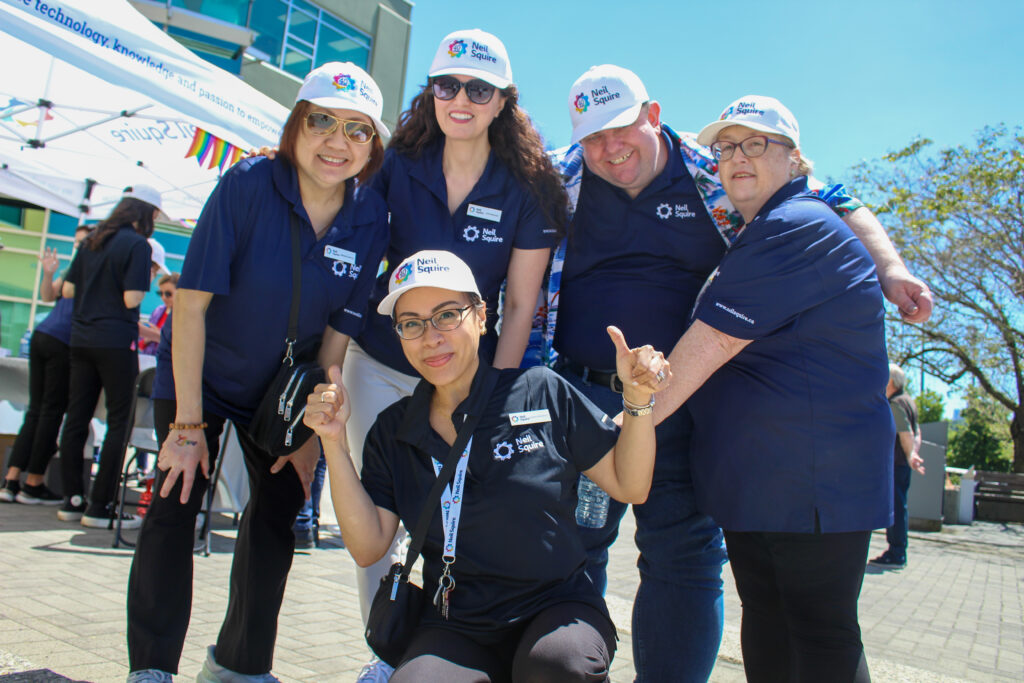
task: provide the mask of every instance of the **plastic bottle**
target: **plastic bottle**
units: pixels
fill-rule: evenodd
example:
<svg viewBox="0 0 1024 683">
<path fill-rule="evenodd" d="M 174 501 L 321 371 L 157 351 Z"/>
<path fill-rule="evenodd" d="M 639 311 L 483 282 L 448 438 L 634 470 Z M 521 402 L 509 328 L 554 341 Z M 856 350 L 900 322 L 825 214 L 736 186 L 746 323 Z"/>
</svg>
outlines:
<svg viewBox="0 0 1024 683">
<path fill-rule="evenodd" d="M 27 329 L 20 341 L 18 357 L 25 358 L 29 358 L 30 352 L 30 346 L 32 331 Z"/>
<path fill-rule="evenodd" d="M 609 495 L 589 478 L 581 474 L 579 478 L 578 489 L 578 503 L 575 514 L 578 526 L 592 528 L 600 528 L 604 526 L 607 520 L 609 504 Z"/>
</svg>

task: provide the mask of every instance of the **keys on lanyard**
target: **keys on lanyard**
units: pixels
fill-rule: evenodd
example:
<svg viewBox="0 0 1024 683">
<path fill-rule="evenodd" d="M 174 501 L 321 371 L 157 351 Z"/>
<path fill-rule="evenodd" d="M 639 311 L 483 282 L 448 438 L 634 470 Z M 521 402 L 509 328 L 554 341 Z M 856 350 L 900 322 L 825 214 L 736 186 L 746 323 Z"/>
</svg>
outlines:
<svg viewBox="0 0 1024 683">
<path fill-rule="evenodd" d="M 450 558 L 446 556 L 443 558 L 444 566 L 441 577 L 439 578 L 438 587 L 433 598 L 433 603 L 443 618 L 447 620 L 449 616 L 450 602 L 450 595 L 455 586 L 455 582 L 454 578 L 451 574 L 451 567 L 455 560 L 454 556 Z"/>
</svg>

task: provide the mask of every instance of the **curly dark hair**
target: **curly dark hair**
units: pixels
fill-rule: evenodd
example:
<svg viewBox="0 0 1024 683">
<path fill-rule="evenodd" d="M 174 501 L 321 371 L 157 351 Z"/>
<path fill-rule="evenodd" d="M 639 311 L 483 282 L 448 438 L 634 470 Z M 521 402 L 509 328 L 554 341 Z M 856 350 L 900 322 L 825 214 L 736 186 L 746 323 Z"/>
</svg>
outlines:
<svg viewBox="0 0 1024 683">
<path fill-rule="evenodd" d="M 101 250 L 108 240 L 121 228 L 126 225 L 133 225 L 136 232 L 145 238 L 152 236 L 154 229 L 154 215 L 155 207 L 147 202 L 133 197 L 121 199 L 109 216 L 97 224 L 95 228 L 83 241 L 83 246 L 95 251 Z"/>
<path fill-rule="evenodd" d="M 498 159 L 511 171 L 513 175 L 535 198 L 550 226 L 557 230 L 560 236 L 566 234 L 568 219 L 568 200 L 561 180 L 545 151 L 543 141 L 525 110 L 518 106 L 518 91 L 514 84 L 499 91 L 506 97 L 505 106 L 488 128 L 489 143 Z M 389 145 L 390 149 L 414 159 L 419 158 L 425 148 L 444 135 L 437 122 L 431 85 L 429 81 L 411 103 L 410 107 L 402 113 Z"/>
</svg>

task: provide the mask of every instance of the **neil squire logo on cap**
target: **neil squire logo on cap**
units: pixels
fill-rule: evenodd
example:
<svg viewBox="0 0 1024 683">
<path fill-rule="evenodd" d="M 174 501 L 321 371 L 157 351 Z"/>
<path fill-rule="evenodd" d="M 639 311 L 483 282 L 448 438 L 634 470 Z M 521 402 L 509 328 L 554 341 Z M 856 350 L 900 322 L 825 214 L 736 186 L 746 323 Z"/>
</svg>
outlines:
<svg viewBox="0 0 1024 683">
<path fill-rule="evenodd" d="M 720 117 L 721 121 L 733 116 L 747 116 L 751 115 L 758 116 L 764 116 L 766 112 L 763 108 L 759 108 L 756 102 L 745 101 L 741 101 L 727 108 Z"/>
<path fill-rule="evenodd" d="M 477 60 L 496 64 L 499 60 L 490 54 L 488 46 L 475 41 L 470 41 L 468 48 L 468 52 L 470 57 Z M 453 58 L 459 58 L 463 56 L 467 53 L 467 42 L 461 38 L 453 41 L 449 44 L 448 51 L 449 56 Z"/>
<path fill-rule="evenodd" d="M 347 74 L 338 74 L 333 79 L 334 87 L 340 91 L 345 92 L 354 90 L 356 86 L 356 80 Z"/>
<path fill-rule="evenodd" d="M 581 92 L 576 97 L 574 103 L 574 107 L 577 113 L 581 114 L 587 111 L 589 107 L 589 98 L 585 94 Z"/>
<path fill-rule="evenodd" d="M 398 285 L 405 283 L 413 274 L 427 274 L 435 272 L 446 272 L 452 270 L 449 266 L 439 263 L 436 257 L 423 258 L 417 257 L 414 262 L 407 263 L 400 268 L 395 273 L 395 284 Z"/>
<path fill-rule="evenodd" d="M 458 39 L 450 42 L 448 49 L 448 53 L 450 57 L 457 58 L 465 54 L 467 48 L 465 40 Z"/>
</svg>

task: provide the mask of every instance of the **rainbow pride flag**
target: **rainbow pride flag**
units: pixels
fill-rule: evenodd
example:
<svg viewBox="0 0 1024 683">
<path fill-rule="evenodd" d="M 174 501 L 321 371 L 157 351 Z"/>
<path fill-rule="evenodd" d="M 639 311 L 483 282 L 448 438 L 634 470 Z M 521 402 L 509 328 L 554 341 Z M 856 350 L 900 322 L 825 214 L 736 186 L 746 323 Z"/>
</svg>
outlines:
<svg viewBox="0 0 1024 683">
<path fill-rule="evenodd" d="M 243 150 L 223 140 L 200 128 L 196 127 L 192 143 L 186 153 L 185 158 L 196 157 L 200 167 L 205 163 L 207 168 L 219 167 L 222 172 L 242 158 L 244 154 Z"/>
</svg>

